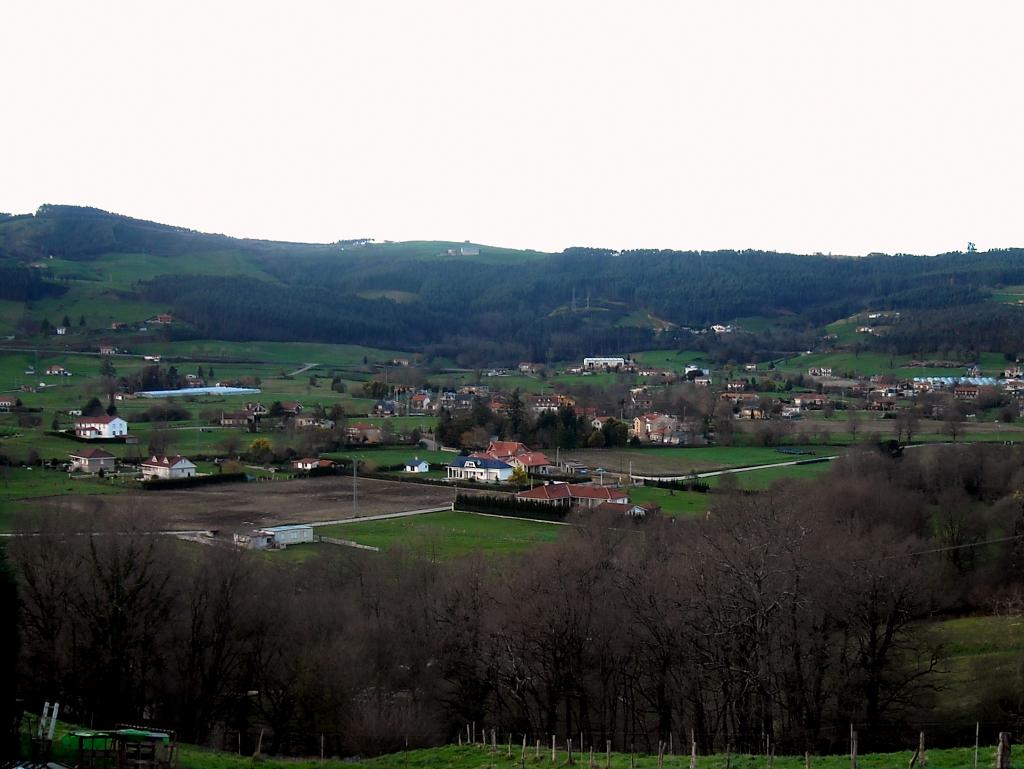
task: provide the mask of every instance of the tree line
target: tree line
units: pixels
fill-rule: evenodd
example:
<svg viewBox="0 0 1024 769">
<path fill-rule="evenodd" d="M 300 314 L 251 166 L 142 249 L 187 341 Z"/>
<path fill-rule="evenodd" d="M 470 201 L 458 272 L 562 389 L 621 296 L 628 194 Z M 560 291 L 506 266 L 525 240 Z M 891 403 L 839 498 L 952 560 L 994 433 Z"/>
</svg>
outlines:
<svg viewBox="0 0 1024 769">
<path fill-rule="evenodd" d="M 454 740 L 468 722 L 513 734 L 583 736 L 584 743 L 647 751 L 693 730 L 701 750 L 759 751 L 766 738 L 784 752 L 843 750 L 851 721 L 860 729 L 862 750 L 889 748 L 931 712 L 940 693 L 942 650 L 925 622 L 935 616 L 988 610 L 998 601 L 1020 597 L 1024 576 L 1024 541 L 1004 533 L 1024 531 L 1024 510 L 1014 494 L 1023 480 L 1020 449 L 949 446 L 894 457 L 864 450 L 841 460 L 818 482 L 782 484 L 763 494 L 712 492 L 706 520 L 577 517 L 558 542 L 515 557 L 469 557 L 446 563 L 415 551 L 390 550 L 387 557 L 328 547 L 299 565 L 211 546 L 183 552 L 181 543 L 134 532 L 130 514 L 90 537 L 72 536 L 80 521 L 48 520 L 39 536 L 13 538 L 8 550 L 21 608 L 16 615 L 21 642 L 16 688 L 31 710 L 44 700 L 59 700 L 68 720 L 98 727 L 143 718 L 176 729 L 185 741 L 251 751 L 260 732 L 267 752 L 310 755 L 324 734 L 329 754 L 366 754 Z M 1010 677 L 978 695 L 989 720 L 1019 718 L 1019 681 Z M 957 740 L 957 724 L 943 724 L 943 739 Z M 972 730 L 976 713 L 968 713 L 963 731 Z"/>
</svg>

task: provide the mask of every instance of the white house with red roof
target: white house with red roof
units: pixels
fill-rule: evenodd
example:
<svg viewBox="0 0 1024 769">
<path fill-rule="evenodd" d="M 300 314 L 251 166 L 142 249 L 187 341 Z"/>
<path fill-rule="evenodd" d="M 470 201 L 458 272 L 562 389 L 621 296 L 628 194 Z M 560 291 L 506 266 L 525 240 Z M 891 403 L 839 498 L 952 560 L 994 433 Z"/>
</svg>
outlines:
<svg viewBox="0 0 1024 769">
<path fill-rule="evenodd" d="M 300 459 L 292 460 L 291 465 L 293 469 L 306 471 L 316 469 L 326 469 L 334 467 L 336 463 L 331 460 L 309 457 Z"/>
<path fill-rule="evenodd" d="M 140 466 L 143 480 L 162 479 L 169 479 L 191 477 L 196 476 L 196 466 L 186 458 L 180 455 L 171 456 L 155 455 L 149 459 L 142 462 Z"/>
<path fill-rule="evenodd" d="M 533 451 L 521 442 L 509 441 L 491 441 L 486 450 L 471 455 L 476 458 L 488 458 L 495 459 L 508 464 L 514 468 L 518 468 L 528 473 L 548 473 L 547 468 L 551 467 L 550 461 L 544 453 L 537 451 Z"/>
<path fill-rule="evenodd" d="M 607 502 L 629 504 L 628 494 L 626 490 L 609 486 L 596 486 L 589 484 L 573 484 L 562 482 L 553 482 L 517 493 L 515 498 L 544 503 L 559 507 L 576 507 L 590 509 Z"/>
<path fill-rule="evenodd" d="M 82 417 L 75 420 L 75 433 L 78 437 L 87 439 L 112 438 L 128 435 L 128 425 L 126 421 L 116 416 L 103 415 L 92 417 Z"/>
</svg>

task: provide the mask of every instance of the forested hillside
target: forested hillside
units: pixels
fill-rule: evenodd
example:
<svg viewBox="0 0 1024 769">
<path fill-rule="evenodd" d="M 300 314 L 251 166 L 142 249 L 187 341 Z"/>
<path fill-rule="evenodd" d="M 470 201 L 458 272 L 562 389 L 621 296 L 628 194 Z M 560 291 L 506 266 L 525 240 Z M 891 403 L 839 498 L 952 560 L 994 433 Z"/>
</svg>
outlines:
<svg viewBox="0 0 1024 769">
<path fill-rule="evenodd" d="M 715 346 L 719 354 L 747 357 L 804 348 L 820 340 L 825 324 L 868 310 L 899 310 L 901 319 L 883 334 L 858 338 L 858 346 L 902 353 L 928 352 L 944 347 L 1012 352 L 1024 349 L 1018 304 L 992 301 L 993 289 L 1024 284 L 1024 249 L 918 256 L 825 257 L 744 250 L 713 252 L 571 248 L 558 255 L 447 243 L 374 243 L 359 239 L 321 245 L 242 240 L 132 219 L 92 209 L 45 205 L 35 215 L 0 218 L 0 267 L 5 277 L 2 299 L 21 301 L 91 289 L 82 272 L 114 254 L 129 255 L 139 274 L 124 297 L 161 306 L 188 325 L 175 333 L 230 340 L 317 340 L 418 349 L 458 358 L 464 365 L 573 358 L 583 354 L 655 347 L 708 348 L 707 340 L 694 334 L 711 324 L 741 321 L 735 333 Z M 231 259 L 232 269 L 220 273 L 196 266 L 210 258 Z M 759 318 L 750 328 L 741 320 Z"/>
</svg>

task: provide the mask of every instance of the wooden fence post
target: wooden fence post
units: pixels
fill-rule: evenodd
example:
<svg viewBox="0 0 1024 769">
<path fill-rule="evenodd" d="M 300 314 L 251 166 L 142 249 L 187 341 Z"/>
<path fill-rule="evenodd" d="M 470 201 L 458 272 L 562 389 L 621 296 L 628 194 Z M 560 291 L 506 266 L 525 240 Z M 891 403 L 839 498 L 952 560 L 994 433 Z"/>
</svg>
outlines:
<svg viewBox="0 0 1024 769">
<path fill-rule="evenodd" d="M 811 755 L 809 751 L 805 751 L 805 769 L 812 769 L 812 762 Z"/>
<path fill-rule="evenodd" d="M 919 732 L 918 757 L 918 766 L 927 766 L 927 758 L 925 744 L 925 733 L 923 730 Z"/>
<path fill-rule="evenodd" d="M 691 751 L 689 769 L 697 769 L 697 745 L 695 737 L 695 730 L 691 727 Z"/>
<path fill-rule="evenodd" d="M 611 750 L 611 744 L 612 744 L 609 738 L 606 742 L 606 769 L 611 769 L 611 760 L 610 756 Z"/>
<path fill-rule="evenodd" d="M 1010 733 L 1000 731 L 996 757 L 996 769 L 1012 769 L 1012 763 L 1010 739 Z"/>
<path fill-rule="evenodd" d="M 980 727 L 980 722 L 976 722 L 975 748 L 974 752 L 973 769 L 977 769 L 978 765 L 979 749 Z"/>
<path fill-rule="evenodd" d="M 554 763 L 556 762 L 556 738 L 554 733 L 551 738 L 551 762 Z"/>
<path fill-rule="evenodd" d="M 856 731 L 852 731 L 851 734 L 850 753 L 851 765 L 851 769 L 858 769 L 858 736 Z"/>
</svg>

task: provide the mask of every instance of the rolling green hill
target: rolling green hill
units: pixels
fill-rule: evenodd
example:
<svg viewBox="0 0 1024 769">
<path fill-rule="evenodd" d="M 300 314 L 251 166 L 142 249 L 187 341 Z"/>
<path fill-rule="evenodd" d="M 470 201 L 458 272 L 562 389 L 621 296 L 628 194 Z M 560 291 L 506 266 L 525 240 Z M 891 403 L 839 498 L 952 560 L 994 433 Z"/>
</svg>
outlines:
<svg viewBox="0 0 1024 769">
<path fill-rule="evenodd" d="M 719 362 L 775 359 L 786 353 L 825 346 L 907 356 L 954 346 L 959 357 L 985 352 L 1013 354 L 1024 349 L 1023 306 L 1009 300 L 1024 282 L 1024 250 L 1012 249 L 966 254 L 832 258 L 756 251 L 715 252 L 573 248 L 554 254 L 453 241 L 372 242 L 364 239 L 315 244 L 242 239 L 139 220 L 90 208 L 46 205 L 32 215 L 0 217 L 0 335 L 37 338 L 66 317 L 76 326 L 83 315 L 92 333 L 118 322 L 136 327 L 157 313 L 172 313 L 175 324 L 155 335 L 165 341 L 192 339 L 340 343 L 427 353 L 466 366 L 509 364 L 521 360 L 554 361 L 640 349 L 697 350 Z M 891 314 L 875 333 L 856 333 L 856 319 L 868 311 Z M 707 333 L 710 324 L 738 323 L 732 333 Z"/>
</svg>

